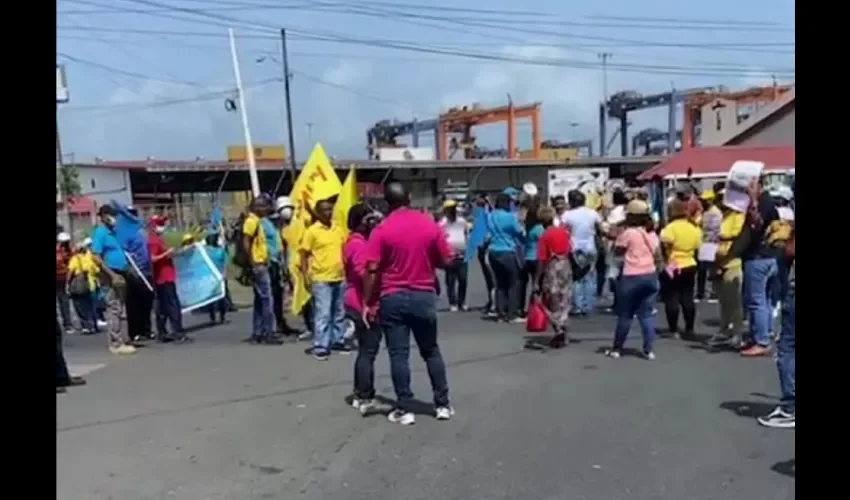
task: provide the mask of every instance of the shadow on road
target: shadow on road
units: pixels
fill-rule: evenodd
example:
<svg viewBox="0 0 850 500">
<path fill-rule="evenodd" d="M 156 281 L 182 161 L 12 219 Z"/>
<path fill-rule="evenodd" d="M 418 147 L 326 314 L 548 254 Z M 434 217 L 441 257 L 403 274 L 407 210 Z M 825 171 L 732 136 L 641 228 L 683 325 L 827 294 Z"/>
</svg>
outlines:
<svg viewBox="0 0 850 500">
<path fill-rule="evenodd" d="M 722 409 L 730 411 L 741 417 L 750 418 L 755 418 L 769 414 L 777 405 L 774 403 L 743 401 L 730 401 L 728 402 L 724 402 L 719 405 Z"/>
<path fill-rule="evenodd" d="M 779 462 L 775 464 L 770 469 L 786 477 L 795 478 L 795 458 L 785 461 Z"/>
</svg>

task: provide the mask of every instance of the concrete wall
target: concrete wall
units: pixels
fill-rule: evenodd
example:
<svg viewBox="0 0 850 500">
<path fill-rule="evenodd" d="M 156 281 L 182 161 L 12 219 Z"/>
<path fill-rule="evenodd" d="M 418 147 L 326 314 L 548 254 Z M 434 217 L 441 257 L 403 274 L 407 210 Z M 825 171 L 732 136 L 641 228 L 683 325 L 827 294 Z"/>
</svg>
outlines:
<svg viewBox="0 0 850 500">
<path fill-rule="evenodd" d="M 729 135 L 729 131 L 738 128 L 737 116 L 738 112 L 737 103 L 734 101 L 726 99 L 716 99 L 702 107 L 700 114 L 701 118 L 699 141 L 702 146 L 718 145 Z M 719 108 L 717 104 L 723 104 Z"/>
<path fill-rule="evenodd" d="M 129 170 L 109 167 L 77 167 L 78 177 L 81 190 L 81 195 L 93 200 L 99 207 L 113 199 L 126 205 L 132 204 L 132 193 L 129 174 Z"/>
<path fill-rule="evenodd" d="M 771 117 L 767 119 L 767 123 L 759 124 L 749 131 L 745 132 L 742 136 L 729 143 L 730 145 L 753 146 L 760 146 L 795 145 L 795 107 L 792 107 L 788 110 L 780 110 L 777 114 L 776 118 Z"/>
</svg>

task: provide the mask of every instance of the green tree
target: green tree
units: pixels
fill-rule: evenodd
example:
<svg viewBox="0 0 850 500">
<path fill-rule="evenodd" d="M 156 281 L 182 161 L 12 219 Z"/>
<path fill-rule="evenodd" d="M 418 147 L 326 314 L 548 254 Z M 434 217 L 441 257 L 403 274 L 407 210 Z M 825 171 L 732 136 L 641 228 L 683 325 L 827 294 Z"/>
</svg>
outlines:
<svg viewBox="0 0 850 500">
<path fill-rule="evenodd" d="M 70 205 L 76 198 L 80 196 L 82 189 L 79 180 L 79 172 L 72 166 L 63 164 L 57 171 L 57 194 L 61 195 L 61 199 L 63 204 L 68 223 L 68 232 L 74 237 L 74 224 L 69 209 Z"/>
</svg>

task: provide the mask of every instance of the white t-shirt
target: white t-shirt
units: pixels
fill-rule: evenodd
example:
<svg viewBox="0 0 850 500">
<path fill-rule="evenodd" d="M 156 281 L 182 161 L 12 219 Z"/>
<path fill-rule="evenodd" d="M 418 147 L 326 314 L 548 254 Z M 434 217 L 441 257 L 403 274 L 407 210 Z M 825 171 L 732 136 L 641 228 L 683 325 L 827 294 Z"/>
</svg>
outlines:
<svg viewBox="0 0 850 500">
<path fill-rule="evenodd" d="M 788 221 L 795 221 L 795 216 L 794 212 L 792 208 L 788 206 L 782 206 L 777 208 L 778 214 L 781 220 Z"/>
<path fill-rule="evenodd" d="M 570 228 L 571 240 L 571 245 L 573 249 L 583 251 L 589 253 L 596 253 L 596 249 L 595 240 L 597 223 L 602 221 L 600 215 L 594 210 L 588 207 L 584 206 L 566 211 L 561 217 L 561 221 L 565 227 Z"/>
<path fill-rule="evenodd" d="M 445 218 L 440 221 L 440 225 L 446 233 L 446 237 L 450 247 L 457 251 L 464 251 L 467 246 L 467 223 L 464 219 L 458 218 L 452 222 Z"/>
</svg>

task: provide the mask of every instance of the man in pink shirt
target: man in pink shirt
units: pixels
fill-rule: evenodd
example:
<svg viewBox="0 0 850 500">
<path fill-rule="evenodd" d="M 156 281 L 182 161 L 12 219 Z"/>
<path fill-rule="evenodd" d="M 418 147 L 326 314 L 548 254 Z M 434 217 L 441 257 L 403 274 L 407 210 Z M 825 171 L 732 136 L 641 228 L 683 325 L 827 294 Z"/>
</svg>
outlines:
<svg viewBox="0 0 850 500">
<path fill-rule="evenodd" d="M 445 366 L 437 341 L 436 293 L 434 276 L 435 268 L 448 266 L 453 255 L 443 232 L 431 217 L 409 208 L 410 198 L 401 183 L 392 182 L 385 187 L 384 197 L 389 206 L 390 214 L 372 233 L 367 244 L 366 255 L 367 270 L 363 289 L 364 297 L 370 297 L 377 284 L 380 295 L 378 321 L 385 336 L 390 360 L 391 374 L 397 400 L 396 407 L 389 415 L 389 420 L 404 425 L 414 424 L 415 418 L 409 407 L 414 397 L 410 385 L 410 334 L 412 333 L 427 368 L 432 387 L 437 419 L 448 420 L 454 413 L 449 401 L 449 392 Z M 369 303 L 361 315 L 367 325 L 375 306 Z"/>
</svg>

